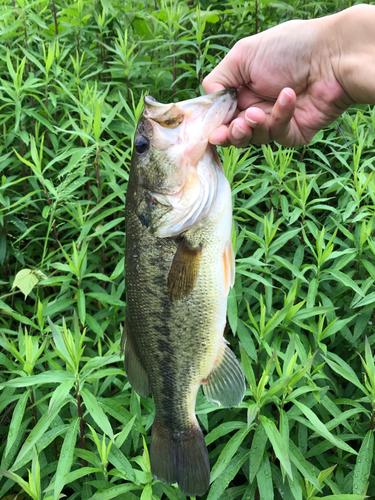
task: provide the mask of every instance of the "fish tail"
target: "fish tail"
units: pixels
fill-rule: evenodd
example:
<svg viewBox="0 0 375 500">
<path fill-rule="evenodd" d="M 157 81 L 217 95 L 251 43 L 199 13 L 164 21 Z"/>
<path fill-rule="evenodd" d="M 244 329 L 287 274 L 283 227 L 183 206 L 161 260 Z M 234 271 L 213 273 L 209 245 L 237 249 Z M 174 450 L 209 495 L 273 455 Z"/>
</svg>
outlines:
<svg viewBox="0 0 375 500">
<path fill-rule="evenodd" d="M 207 448 L 204 439 L 203 434 L 197 422 L 194 423 L 188 430 L 172 432 L 163 424 L 155 420 L 152 431 L 150 454 L 151 470 L 155 479 L 159 479 L 168 484 L 178 483 L 180 489 L 186 496 L 197 496 L 202 495 L 207 491 L 210 481 L 210 468 Z"/>
</svg>

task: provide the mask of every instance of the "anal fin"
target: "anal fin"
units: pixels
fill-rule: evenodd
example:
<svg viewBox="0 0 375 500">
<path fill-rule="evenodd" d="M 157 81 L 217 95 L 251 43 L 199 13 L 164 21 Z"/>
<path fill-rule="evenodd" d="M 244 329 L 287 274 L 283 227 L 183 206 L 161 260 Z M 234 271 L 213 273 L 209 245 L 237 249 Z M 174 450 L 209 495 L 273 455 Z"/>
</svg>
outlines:
<svg viewBox="0 0 375 500">
<path fill-rule="evenodd" d="M 122 340 L 121 338 L 121 343 L 123 343 L 123 338 L 126 337 L 125 354 L 125 368 L 129 382 L 138 395 L 145 398 L 149 396 L 150 392 L 149 379 L 147 373 L 142 364 L 140 358 L 137 354 L 137 350 L 132 339 L 127 321 L 126 320 Z"/>
<path fill-rule="evenodd" d="M 234 354 L 223 339 L 223 342 L 219 352 L 217 363 L 213 370 L 208 377 L 203 383 L 204 392 L 208 400 L 217 406 L 230 407 L 238 406 L 241 402 L 244 396 L 246 388 L 245 379 L 242 369 Z"/>
<path fill-rule="evenodd" d="M 168 294 L 171 301 L 180 300 L 189 296 L 195 285 L 198 276 L 201 257 L 202 246 L 191 247 L 185 237 L 180 244 L 174 257 L 168 277 Z"/>
</svg>

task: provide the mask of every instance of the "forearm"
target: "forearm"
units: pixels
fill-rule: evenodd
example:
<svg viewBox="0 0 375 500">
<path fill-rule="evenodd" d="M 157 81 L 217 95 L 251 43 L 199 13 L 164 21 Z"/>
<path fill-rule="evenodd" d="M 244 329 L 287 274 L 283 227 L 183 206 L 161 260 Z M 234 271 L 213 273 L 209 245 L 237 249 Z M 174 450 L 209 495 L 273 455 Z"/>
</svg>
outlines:
<svg viewBox="0 0 375 500">
<path fill-rule="evenodd" d="M 349 97 L 356 103 L 362 103 L 375 104 L 375 6 L 367 5 L 358 5 L 326 18 L 327 26 L 326 25 L 327 41 L 334 47 L 333 68 L 336 77 Z"/>
</svg>

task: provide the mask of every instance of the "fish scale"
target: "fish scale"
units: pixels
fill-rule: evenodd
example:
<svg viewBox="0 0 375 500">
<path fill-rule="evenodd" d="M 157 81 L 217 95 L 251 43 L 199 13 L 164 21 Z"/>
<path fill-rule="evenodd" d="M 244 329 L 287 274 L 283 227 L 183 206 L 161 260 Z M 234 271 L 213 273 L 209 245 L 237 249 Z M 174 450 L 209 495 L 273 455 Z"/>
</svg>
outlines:
<svg viewBox="0 0 375 500">
<path fill-rule="evenodd" d="M 210 476 L 209 459 L 202 432 L 195 415 L 195 401 L 200 384 L 204 384 L 206 396 L 215 404 L 234 406 L 241 402 L 245 389 L 244 377 L 240 366 L 223 339 L 226 316 L 226 305 L 229 286 L 233 281 L 233 267 L 230 241 L 232 217 L 230 188 L 220 163 L 208 143 L 209 129 L 221 124 L 235 104 L 234 91 L 224 91 L 213 95 L 167 106 L 146 98 L 144 113 L 137 130 L 126 199 L 126 288 L 127 292 L 125 364 L 129 381 L 138 394 L 145 397 L 151 392 L 155 401 L 156 413 L 152 431 L 150 453 L 151 469 L 154 477 L 168 483 L 177 482 L 182 492 L 191 496 L 201 495 L 208 489 Z M 214 119 L 222 122 L 213 123 L 211 111 L 215 111 Z M 202 127 L 201 134 L 197 133 L 197 123 Z"/>
</svg>

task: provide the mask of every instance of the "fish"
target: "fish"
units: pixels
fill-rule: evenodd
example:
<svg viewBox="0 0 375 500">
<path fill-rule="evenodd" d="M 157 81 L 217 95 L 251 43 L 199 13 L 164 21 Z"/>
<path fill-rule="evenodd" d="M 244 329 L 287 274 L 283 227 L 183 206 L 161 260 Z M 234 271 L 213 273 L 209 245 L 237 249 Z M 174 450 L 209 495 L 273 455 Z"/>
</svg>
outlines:
<svg viewBox="0 0 375 500">
<path fill-rule="evenodd" d="M 154 478 L 168 484 L 177 483 L 181 491 L 188 496 L 200 496 L 206 492 L 210 483 L 210 466 L 207 448 L 195 414 L 196 397 L 201 384 L 208 400 L 223 407 L 239 406 L 245 392 L 245 379 L 241 366 L 223 336 L 226 320 L 227 298 L 230 287 L 234 284 L 235 269 L 234 254 L 231 240 L 232 212 L 231 190 L 215 147 L 209 144 L 208 138 L 217 127 L 230 121 L 236 110 L 237 94 L 235 88 L 225 90 L 176 103 L 164 104 L 147 95 L 144 99 L 144 110 L 136 129 L 126 199 L 126 242 L 125 265 L 126 276 L 125 367 L 128 380 L 137 394 L 142 397 L 154 396 L 155 416 L 151 432 L 150 463 Z"/>
</svg>

